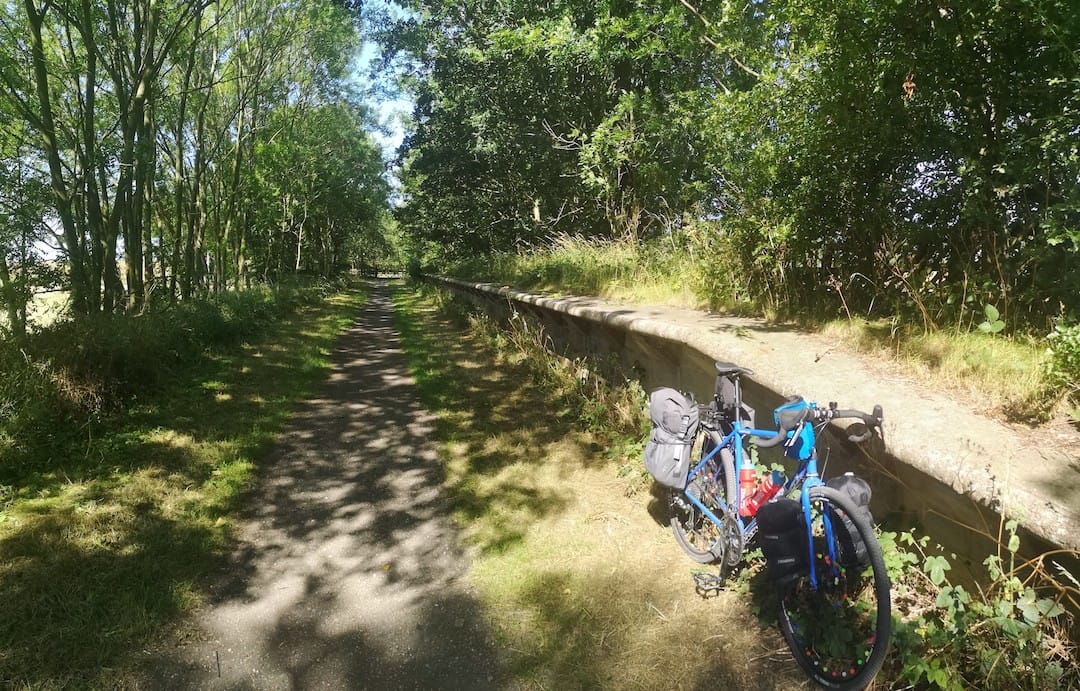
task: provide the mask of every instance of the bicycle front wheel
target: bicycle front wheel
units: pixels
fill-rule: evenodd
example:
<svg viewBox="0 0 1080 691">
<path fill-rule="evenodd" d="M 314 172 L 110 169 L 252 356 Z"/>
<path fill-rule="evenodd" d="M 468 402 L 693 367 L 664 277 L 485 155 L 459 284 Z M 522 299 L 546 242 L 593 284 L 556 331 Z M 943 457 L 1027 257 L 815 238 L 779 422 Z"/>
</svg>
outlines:
<svg viewBox="0 0 1080 691">
<path fill-rule="evenodd" d="M 697 563 L 713 563 L 723 556 L 722 530 L 705 515 L 698 506 L 693 503 L 687 495 L 691 495 L 718 517 L 722 515 L 721 506 L 726 504 L 729 497 L 734 496 L 734 457 L 729 448 L 720 449 L 690 482 L 685 490 L 673 489 L 670 497 L 671 527 L 676 540 L 685 553 Z M 702 456 L 706 455 L 715 447 L 716 441 L 710 434 L 706 434 L 703 443 Z"/>
<path fill-rule="evenodd" d="M 810 489 L 812 534 L 814 544 L 812 568 L 818 584 L 813 588 L 808 572 L 780 587 L 779 627 L 797 662 L 814 681 L 827 688 L 850 690 L 862 689 L 869 685 L 883 665 L 891 635 L 891 608 L 890 585 L 881 549 L 872 524 L 863 517 L 849 497 L 829 487 L 818 486 Z M 866 551 L 852 549 L 857 539 Z M 826 531 L 826 520 L 832 529 Z"/>
</svg>

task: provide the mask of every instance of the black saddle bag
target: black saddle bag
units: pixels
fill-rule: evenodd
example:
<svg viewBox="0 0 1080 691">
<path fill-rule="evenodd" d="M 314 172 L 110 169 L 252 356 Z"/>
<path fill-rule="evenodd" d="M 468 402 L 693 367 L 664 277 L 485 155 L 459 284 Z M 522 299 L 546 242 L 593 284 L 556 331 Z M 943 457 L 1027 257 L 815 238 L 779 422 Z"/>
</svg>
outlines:
<svg viewBox="0 0 1080 691">
<path fill-rule="evenodd" d="M 866 568 L 869 564 L 869 557 L 866 545 L 859 534 L 854 523 L 848 516 L 838 514 L 834 511 L 830 511 L 833 526 L 840 549 L 839 562 L 846 567 Z M 850 498 L 855 505 L 856 513 L 869 525 L 873 526 L 873 518 L 870 511 L 871 489 L 866 481 L 849 473 L 829 480 L 825 484 Z"/>
<path fill-rule="evenodd" d="M 792 580 L 808 573 L 808 551 L 805 520 L 800 501 L 783 497 L 768 502 L 757 510 L 756 518 L 758 529 L 758 542 L 766 559 L 768 572 L 771 579 L 780 583 Z"/>
</svg>

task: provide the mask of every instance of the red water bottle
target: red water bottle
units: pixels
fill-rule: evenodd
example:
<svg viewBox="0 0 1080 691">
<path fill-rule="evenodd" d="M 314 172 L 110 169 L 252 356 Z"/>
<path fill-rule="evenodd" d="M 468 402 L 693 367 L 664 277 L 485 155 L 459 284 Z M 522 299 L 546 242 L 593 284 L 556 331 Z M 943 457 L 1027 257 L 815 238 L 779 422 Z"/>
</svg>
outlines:
<svg viewBox="0 0 1080 691">
<path fill-rule="evenodd" d="M 753 466 L 741 468 L 739 472 L 740 490 L 740 499 L 739 514 L 745 516 L 750 516 L 753 512 L 748 510 L 749 501 L 755 493 L 756 483 L 757 485 L 756 470 Z"/>
<path fill-rule="evenodd" d="M 782 489 L 786 481 L 783 471 L 778 470 L 774 470 L 770 475 L 766 477 L 759 488 L 749 498 L 744 500 L 743 504 L 740 508 L 740 514 L 744 516 L 751 516 L 755 515 L 758 508 L 771 499 Z"/>
</svg>

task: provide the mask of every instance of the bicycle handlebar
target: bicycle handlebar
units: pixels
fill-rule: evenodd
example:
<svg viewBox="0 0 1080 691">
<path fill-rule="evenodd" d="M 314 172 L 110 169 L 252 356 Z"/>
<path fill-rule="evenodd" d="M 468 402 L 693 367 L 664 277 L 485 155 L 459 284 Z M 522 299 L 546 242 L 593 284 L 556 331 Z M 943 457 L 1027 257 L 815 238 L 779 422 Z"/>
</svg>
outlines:
<svg viewBox="0 0 1080 691">
<path fill-rule="evenodd" d="M 756 436 L 751 437 L 758 448 L 771 448 L 779 445 L 787 440 L 786 433 L 789 430 L 779 429 L 774 437 L 767 438 Z"/>
<path fill-rule="evenodd" d="M 855 409 L 838 409 L 835 403 L 830 403 L 828 408 L 808 408 L 800 423 L 808 421 L 812 423 L 840 419 L 859 419 L 867 426 L 867 430 L 861 434 L 847 436 L 850 442 L 860 443 L 868 440 L 874 435 L 874 428 L 881 429 L 883 421 L 883 408 L 879 405 L 875 405 L 872 415 Z M 752 437 L 756 445 L 761 448 L 769 448 L 777 446 L 787 441 L 787 433 L 795 429 L 782 427 L 777 432 L 775 436 L 766 438 L 756 436 Z"/>
</svg>

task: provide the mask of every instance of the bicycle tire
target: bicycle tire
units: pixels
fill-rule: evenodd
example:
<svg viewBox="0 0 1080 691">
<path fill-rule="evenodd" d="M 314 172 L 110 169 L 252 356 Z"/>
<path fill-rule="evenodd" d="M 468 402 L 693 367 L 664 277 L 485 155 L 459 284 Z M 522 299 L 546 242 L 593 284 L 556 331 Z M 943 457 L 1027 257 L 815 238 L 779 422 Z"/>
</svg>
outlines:
<svg viewBox="0 0 1080 691">
<path fill-rule="evenodd" d="M 677 543 L 693 561 L 704 564 L 717 562 L 723 555 L 722 531 L 685 497 L 682 490 L 672 489 L 670 497 L 670 524 Z M 686 491 L 698 499 L 717 516 L 721 515 L 720 506 L 725 505 L 735 492 L 734 456 L 730 449 L 723 448 L 712 458 L 706 468 L 689 483 Z M 707 455 L 715 446 L 717 440 L 710 431 L 704 435 L 701 457 Z"/>
<path fill-rule="evenodd" d="M 818 587 L 816 591 L 810 588 L 808 572 L 779 589 L 779 627 L 798 664 L 814 682 L 826 688 L 850 691 L 866 688 L 880 671 L 887 653 L 892 631 L 890 585 L 881 549 L 872 525 L 862 517 L 849 497 L 829 487 L 819 486 L 810 489 L 815 544 L 813 568 L 817 569 Z M 867 548 L 865 563 L 846 566 L 829 563 L 821 515 L 827 510 L 831 512 L 833 528 L 837 531 L 845 530 L 840 517 L 848 518 Z M 838 542 L 836 549 L 839 555 L 841 547 Z M 834 531 L 834 541 L 840 539 Z"/>
</svg>

